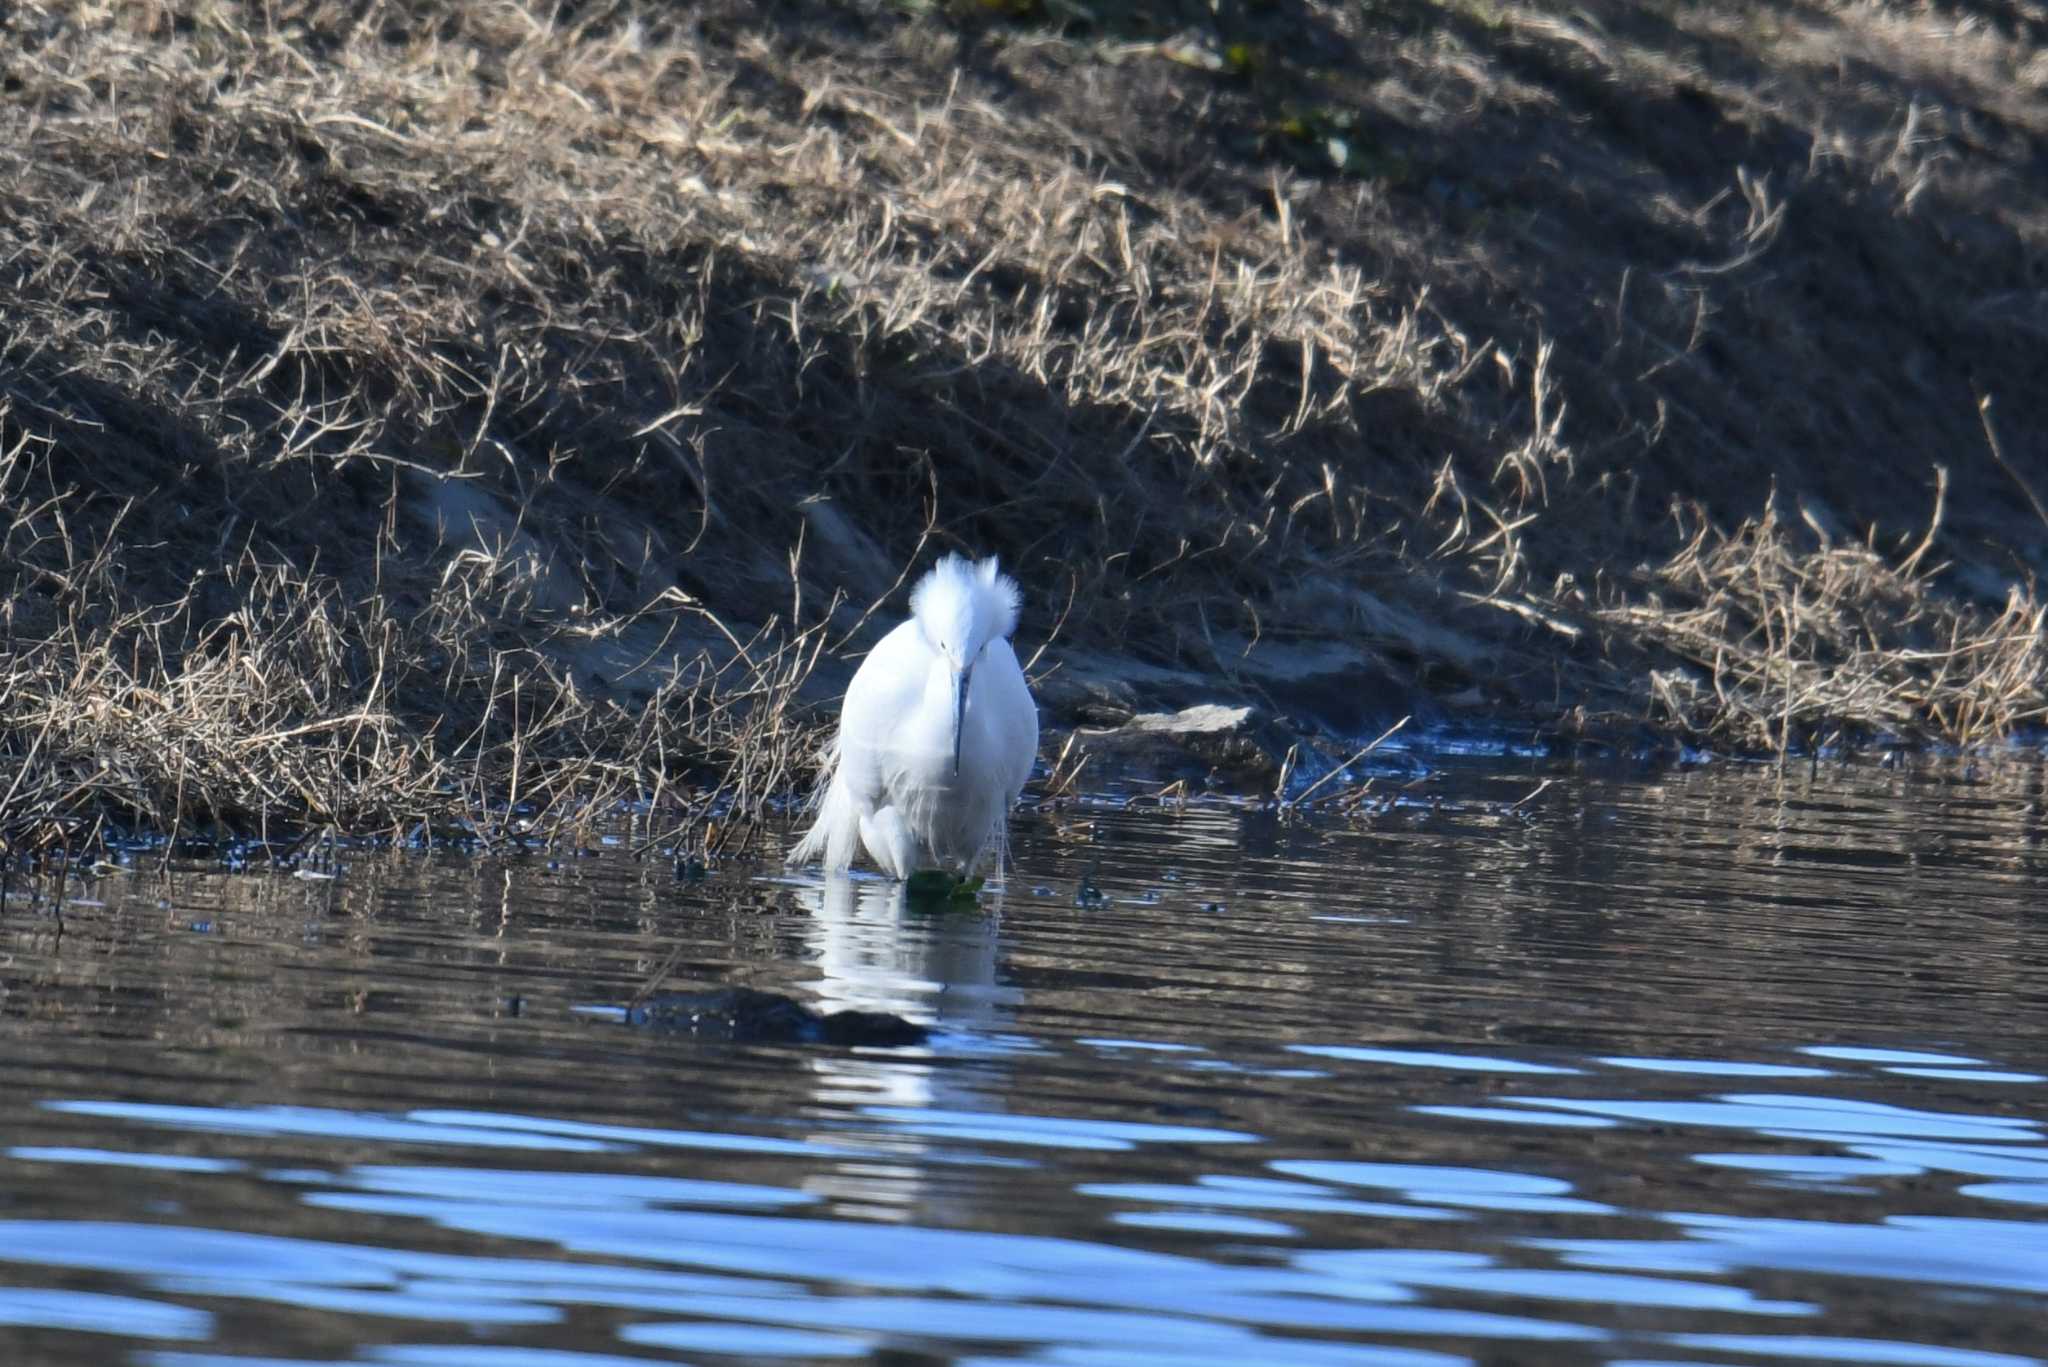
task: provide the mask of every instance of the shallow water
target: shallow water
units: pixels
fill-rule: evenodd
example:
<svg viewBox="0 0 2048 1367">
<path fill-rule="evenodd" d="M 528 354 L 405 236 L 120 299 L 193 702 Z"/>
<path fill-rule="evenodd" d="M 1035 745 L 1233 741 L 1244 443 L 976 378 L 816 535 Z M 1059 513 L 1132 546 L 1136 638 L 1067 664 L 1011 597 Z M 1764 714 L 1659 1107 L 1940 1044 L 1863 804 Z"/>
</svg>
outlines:
<svg viewBox="0 0 2048 1367">
<path fill-rule="evenodd" d="M 768 866 L 686 883 L 613 847 L 575 861 L 357 855 L 331 884 L 266 875 L 114 875 L 67 889 L 62 918 L 15 895 L 0 923 L 0 1362 L 205 1367 L 277 1362 L 496 1367 L 829 1362 L 1117 1367 L 1830 1362 L 1976 1367 L 2048 1360 L 2048 864 L 2039 766 L 1762 773 L 1562 774 L 1521 816 L 1500 811 L 1549 771 L 1531 760 L 1437 782 L 1443 800 L 1351 824 L 1090 805 L 1023 819 L 1007 894 L 967 913 L 906 910 L 889 884 L 785 878 Z M 929 1047 L 869 1051 L 651 1036 L 607 1013 L 662 971 L 667 989 L 743 984 L 935 1023 Z"/>
</svg>

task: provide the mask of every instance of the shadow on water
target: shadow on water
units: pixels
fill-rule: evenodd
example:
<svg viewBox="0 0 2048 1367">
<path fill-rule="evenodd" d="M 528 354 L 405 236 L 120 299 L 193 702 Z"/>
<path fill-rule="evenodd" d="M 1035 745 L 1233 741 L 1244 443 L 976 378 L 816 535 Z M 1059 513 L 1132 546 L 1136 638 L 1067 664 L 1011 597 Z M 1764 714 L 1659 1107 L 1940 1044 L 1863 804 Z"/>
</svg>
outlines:
<svg viewBox="0 0 2048 1367">
<path fill-rule="evenodd" d="M 1031 1363 L 1054 1367 L 1836 1362 L 1972 1367 L 2038 1362 L 2048 1276 L 2043 799 L 2040 769 L 1837 771 L 1780 786 L 1767 774 L 1700 771 L 1639 778 L 1568 772 L 1526 813 L 1503 810 L 1533 785 L 1528 763 L 1449 778 L 1443 796 L 1353 824 L 1292 823 L 1224 806 L 1163 812 L 1100 799 L 1025 817 L 1008 888 L 971 911 L 920 911 L 889 883 L 752 872 L 681 883 L 612 849 L 570 864 L 360 856 L 333 884 L 189 872 L 164 883 L 125 873 L 70 887 L 62 918 L 16 891 L 1 920 L 0 1355 L 10 1362 L 246 1367 L 253 1363 L 596 1367 L 663 1362 Z M 680 1038 L 627 1027 L 620 1008 L 659 974 L 666 988 L 747 985 L 832 1011 L 889 1011 L 932 1028 L 924 1045 L 873 1049 Z"/>
</svg>

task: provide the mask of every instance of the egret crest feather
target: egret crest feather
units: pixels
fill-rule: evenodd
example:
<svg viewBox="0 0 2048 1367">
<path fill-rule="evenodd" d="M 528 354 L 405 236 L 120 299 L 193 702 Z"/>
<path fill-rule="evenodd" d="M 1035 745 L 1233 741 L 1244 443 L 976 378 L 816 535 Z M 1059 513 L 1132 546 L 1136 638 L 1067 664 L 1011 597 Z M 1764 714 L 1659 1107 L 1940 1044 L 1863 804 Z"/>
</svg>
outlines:
<svg viewBox="0 0 2048 1367">
<path fill-rule="evenodd" d="M 986 626 L 987 639 L 1008 639 L 1015 631 L 1022 595 L 1015 580 L 1000 573 L 997 560 L 993 557 L 975 563 L 954 553 L 942 558 L 914 587 L 911 598 L 912 614 L 934 647 L 943 651 L 950 647 L 966 650 L 970 632 L 977 623 Z"/>
</svg>

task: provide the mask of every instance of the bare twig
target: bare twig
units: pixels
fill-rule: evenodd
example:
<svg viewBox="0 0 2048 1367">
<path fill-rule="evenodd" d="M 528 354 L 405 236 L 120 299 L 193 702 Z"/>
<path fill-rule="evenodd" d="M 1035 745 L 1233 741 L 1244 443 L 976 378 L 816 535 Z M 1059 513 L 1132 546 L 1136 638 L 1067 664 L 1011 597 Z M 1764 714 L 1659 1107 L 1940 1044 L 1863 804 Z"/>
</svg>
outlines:
<svg viewBox="0 0 2048 1367">
<path fill-rule="evenodd" d="M 1343 773 L 1368 756 L 1405 727 L 1411 718 L 1405 715 L 1341 764 L 1332 768 L 1292 799 L 1282 799 L 1280 806 L 1283 811 L 1298 808 L 1327 783 L 1338 775 Z"/>
</svg>

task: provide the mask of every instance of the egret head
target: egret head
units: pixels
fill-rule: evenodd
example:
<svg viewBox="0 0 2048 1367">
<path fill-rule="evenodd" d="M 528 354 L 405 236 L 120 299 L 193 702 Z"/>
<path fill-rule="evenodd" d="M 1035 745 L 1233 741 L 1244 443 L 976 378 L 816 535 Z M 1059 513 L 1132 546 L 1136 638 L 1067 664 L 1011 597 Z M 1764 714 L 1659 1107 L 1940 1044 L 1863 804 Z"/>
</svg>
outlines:
<svg viewBox="0 0 2048 1367">
<path fill-rule="evenodd" d="M 995 558 L 974 562 L 949 554 L 919 581 L 911 596 L 912 613 L 927 646 L 948 667 L 953 689 L 953 768 L 958 773 L 962 732 L 973 667 L 990 641 L 1006 638 L 1015 630 L 1021 594 L 1015 581 L 1000 573 Z"/>
</svg>

